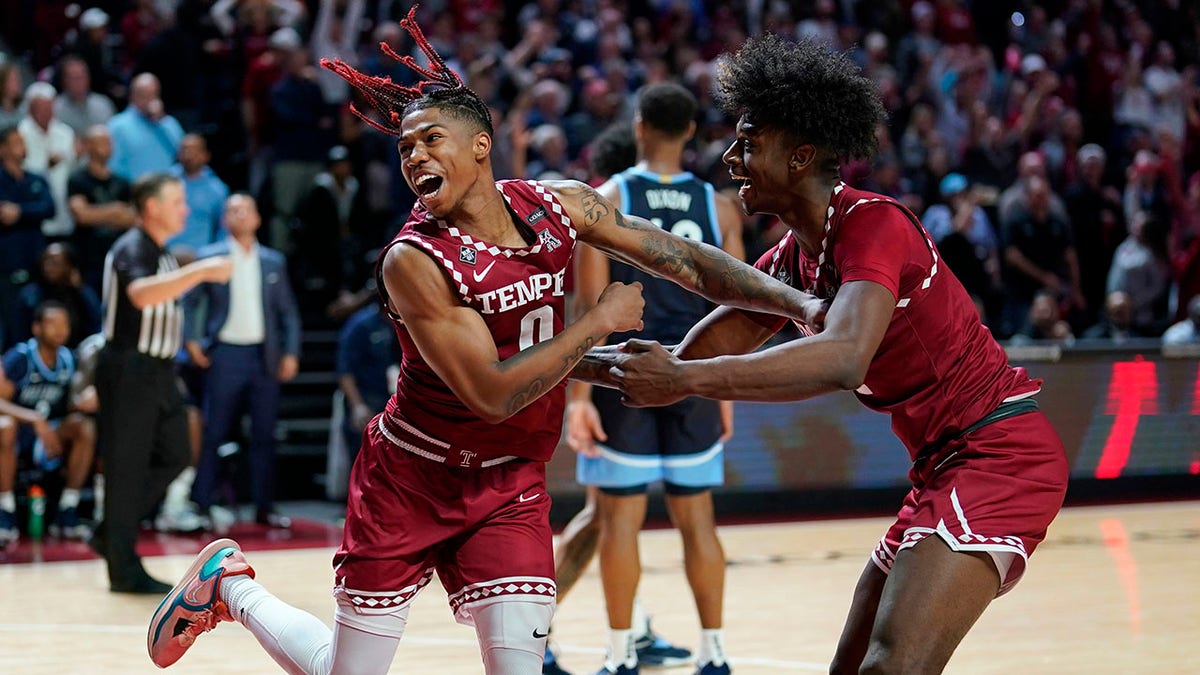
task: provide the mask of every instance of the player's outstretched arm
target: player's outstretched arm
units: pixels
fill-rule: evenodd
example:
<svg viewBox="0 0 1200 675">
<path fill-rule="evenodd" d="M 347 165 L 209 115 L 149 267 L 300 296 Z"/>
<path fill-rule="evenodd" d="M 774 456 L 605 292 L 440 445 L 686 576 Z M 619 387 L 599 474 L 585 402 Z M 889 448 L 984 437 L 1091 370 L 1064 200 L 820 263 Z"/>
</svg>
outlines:
<svg viewBox="0 0 1200 675">
<path fill-rule="evenodd" d="M 856 389 L 862 385 L 871 362 L 887 330 L 897 299 L 886 287 L 871 281 L 851 281 L 842 286 L 829 309 L 824 331 L 816 335 L 752 353 L 684 361 L 655 343 L 632 340 L 622 346 L 626 358 L 614 357 L 610 375 L 625 394 L 628 403 L 637 406 L 665 406 L 690 395 L 721 400 L 742 400 L 778 402 L 800 400 L 835 391 Z"/>
<path fill-rule="evenodd" d="M 713 246 L 667 233 L 642 218 L 624 215 L 593 188 L 577 181 L 551 181 L 546 184 L 564 206 L 582 240 L 612 257 L 635 266 L 651 274 L 669 279 L 715 303 L 785 316 L 807 323 L 814 321 L 821 308 L 821 303 L 817 298 L 780 282 Z"/>
<path fill-rule="evenodd" d="M 595 307 L 554 337 L 501 361 L 493 338 L 481 316 L 455 297 L 438 265 L 425 253 L 404 243 L 398 243 L 389 250 L 384 260 L 383 277 L 392 310 L 401 317 L 423 358 L 464 404 L 485 421 L 496 423 L 514 414 L 558 384 L 592 346 L 612 332 L 640 328 L 643 304 L 640 285 L 612 284 L 601 296 Z"/>
</svg>

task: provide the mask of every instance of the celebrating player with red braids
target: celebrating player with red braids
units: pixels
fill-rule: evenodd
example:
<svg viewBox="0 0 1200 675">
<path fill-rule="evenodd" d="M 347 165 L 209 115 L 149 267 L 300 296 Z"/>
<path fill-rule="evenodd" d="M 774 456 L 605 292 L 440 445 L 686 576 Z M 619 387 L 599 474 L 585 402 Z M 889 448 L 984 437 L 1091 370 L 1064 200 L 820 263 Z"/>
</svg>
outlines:
<svg viewBox="0 0 1200 675">
<path fill-rule="evenodd" d="M 407 223 L 381 256 L 377 269 L 380 292 L 404 349 L 396 395 L 364 432 L 363 448 L 352 470 L 343 543 L 335 556 L 336 625 L 332 632 L 318 619 L 279 600 L 258 583 L 237 544 L 227 539 L 210 543 L 155 613 L 146 636 L 152 661 L 163 668 L 178 660 L 200 634 L 224 620 L 245 625 L 278 663 L 290 673 L 386 673 L 406 625 L 410 602 L 437 572 L 458 621 L 476 628 L 486 672 L 496 674 L 539 673 L 556 596 L 545 466 L 560 438 L 566 376 L 590 348 L 613 332 L 639 328 L 643 304 L 639 284 L 608 286 L 593 309 L 564 328 L 564 280 L 577 238 L 613 256 L 690 288 L 712 301 L 816 323 L 823 303 L 709 246 L 670 235 L 642 219 L 623 216 L 591 188 L 576 182 L 495 181 L 490 160 L 493 132 L 489 110 L 429 46 L 414 22 L 415 8 L 402 23 L 431 62 L 428 69 L 384 49 L 426 79 L 412 89 L 359 73 L 342 62 L 322 62 L 350 82 L 368 103 L 358 114 L 381 131 L 397 136 L 403 177 L 420 199 Z"/>
</svg>

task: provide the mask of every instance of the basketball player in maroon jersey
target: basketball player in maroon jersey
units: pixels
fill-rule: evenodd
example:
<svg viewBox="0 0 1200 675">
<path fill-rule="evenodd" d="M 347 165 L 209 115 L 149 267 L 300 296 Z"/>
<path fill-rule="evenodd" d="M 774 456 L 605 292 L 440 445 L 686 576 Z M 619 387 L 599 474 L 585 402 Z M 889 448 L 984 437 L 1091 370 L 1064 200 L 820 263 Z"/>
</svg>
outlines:
<svg viewBox="0 0 1200 675">
<path fill-rule="evenodd" d="M 875 148 L 875 132 L 884 112 L 875 88 L 846 57 L 811 43 L 789 44 L 769 35 L 751 40 L 719 64 L 718 83 L 726 110 L 740 117 L 734 142 L 724 156 L 747 213 L 775 213 L 790 229 L 756 265 L 781 280 L 832 301 L 821 333 L 751 354 L 787 322 L 784 318 L 720 307 L 695 326 L 672 354 L 654 342 L 628 342 L 611 370 L 596 367 L 612 354 L 590 356 L 577 373 L 614 378 L 632 405 L 665 405 L 692 394 L 719 400 L 792 401 L 852 389 L 867 407 L 891 414 L 893 430 L 910 452 L 912 489 L 861 575 L 831 669 L 835 673 L 934 673 L 942 670 L 962 638 L 993 598 L 1013 588 L 1062 504 L 1069 466 L 1060 438 L 1032 399 L 1041 386 L 1020 368 L 1009 367 L 1004 350 L 992 339 L 959 281 L 940 263 L 937 250 L 916 218 L 891 198 L 851 188 L 838 180 L 840 159 L 869 156 Z"/>
<path fill-rule="evenodd" d="M 226 538 L 209 544 L 154 614 L 146 637 L 150 656 L 161 668 L 176 662 L 200 634 L 224 620 L 242 622 L 281 666 L 291 673 L 385 673 L 405 629 L 410 602 L 437 572 L 458 621 L 475 626 L 487 674 L 539 673 L 555 600 L 554 566 L 544 468 L 560 437 L 566 376 L 590 347 L 611 333 L 641 326 L 640 284 L 610 284 L 592 310 L 564 328 L 564 278 L 576 239 L 692 289 L 712 301 L 818 324 L 823 303 L 711 247 L 670 235 L 646 221 L 623 216 L 591 188 L 576 182 L 495 181 L 491 167 L 492 127 L 487 107 L 436 54 L 417 28 L 411 12 L 402 23 L 431 62 L 428 69 L 384 49 L 427 80 L 412 88 L 361 74 L 342 62 L 322 62 L 357 88 L 367 106 L 359 115 L 382 131 L 397 136 L 402 174 L 420 200 L 407 223 L 379 257 L 378 286 L 404 349 L 396 395 L 364 432 L 363 448 L 352 470 L 343 543 L 335 556 L 336 629 L 274 597 L 258 582 L 236 543 Z"/>
</svg>

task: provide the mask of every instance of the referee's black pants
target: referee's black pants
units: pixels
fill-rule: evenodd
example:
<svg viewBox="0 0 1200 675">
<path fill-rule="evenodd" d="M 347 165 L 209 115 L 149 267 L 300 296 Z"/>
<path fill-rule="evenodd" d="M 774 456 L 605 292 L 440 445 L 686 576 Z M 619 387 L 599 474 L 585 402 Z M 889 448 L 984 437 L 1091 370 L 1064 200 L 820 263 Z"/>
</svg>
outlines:
<svg viewBox="0 0 1200 675">
<path fill-rule="evenodd" d="M 105 346 L 98 356 L 95 379 L 99 402 L 98 419 L 105 478 L 105 516 L 103 541 L 111 588 L 125 591 L 143 583 L 148 577 L 135 550 L 141 520 L 162 499 L 169 484 L 188 464 L 190 458 L 187 420 L 172 361 L 148 356 L 133 350 L 120 350 Z"/>
</svg>

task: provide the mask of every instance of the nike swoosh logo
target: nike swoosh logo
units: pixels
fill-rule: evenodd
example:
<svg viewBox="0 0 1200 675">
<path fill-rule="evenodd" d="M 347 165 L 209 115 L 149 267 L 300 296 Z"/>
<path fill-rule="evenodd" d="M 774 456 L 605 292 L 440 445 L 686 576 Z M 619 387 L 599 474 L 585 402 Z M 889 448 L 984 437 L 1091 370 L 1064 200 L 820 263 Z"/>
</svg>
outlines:
<svg viewBox="0 0 1200 675">
<path fill-rule="evenodd" d="M 540 496 L 540 492 L 528 498 L 522 493 L 518 499 L 520 503 L 525 503 L 536 499 Z"/>
<path fill-rule="evenodd" d="M 476 282 L 481 282 L 485 278 L 496 261 L 494 259 L 488 266 L 481 271 L 473 271 L 473 277 Z"/>
<path fill-rule="evenodd" d="M 547 637 L 549 633 L 548 631 L 544 633 L 539 633 L 536 628 L 534 628 L 532 634 L 535 639 L 539 639 Z"/>
</svg>

